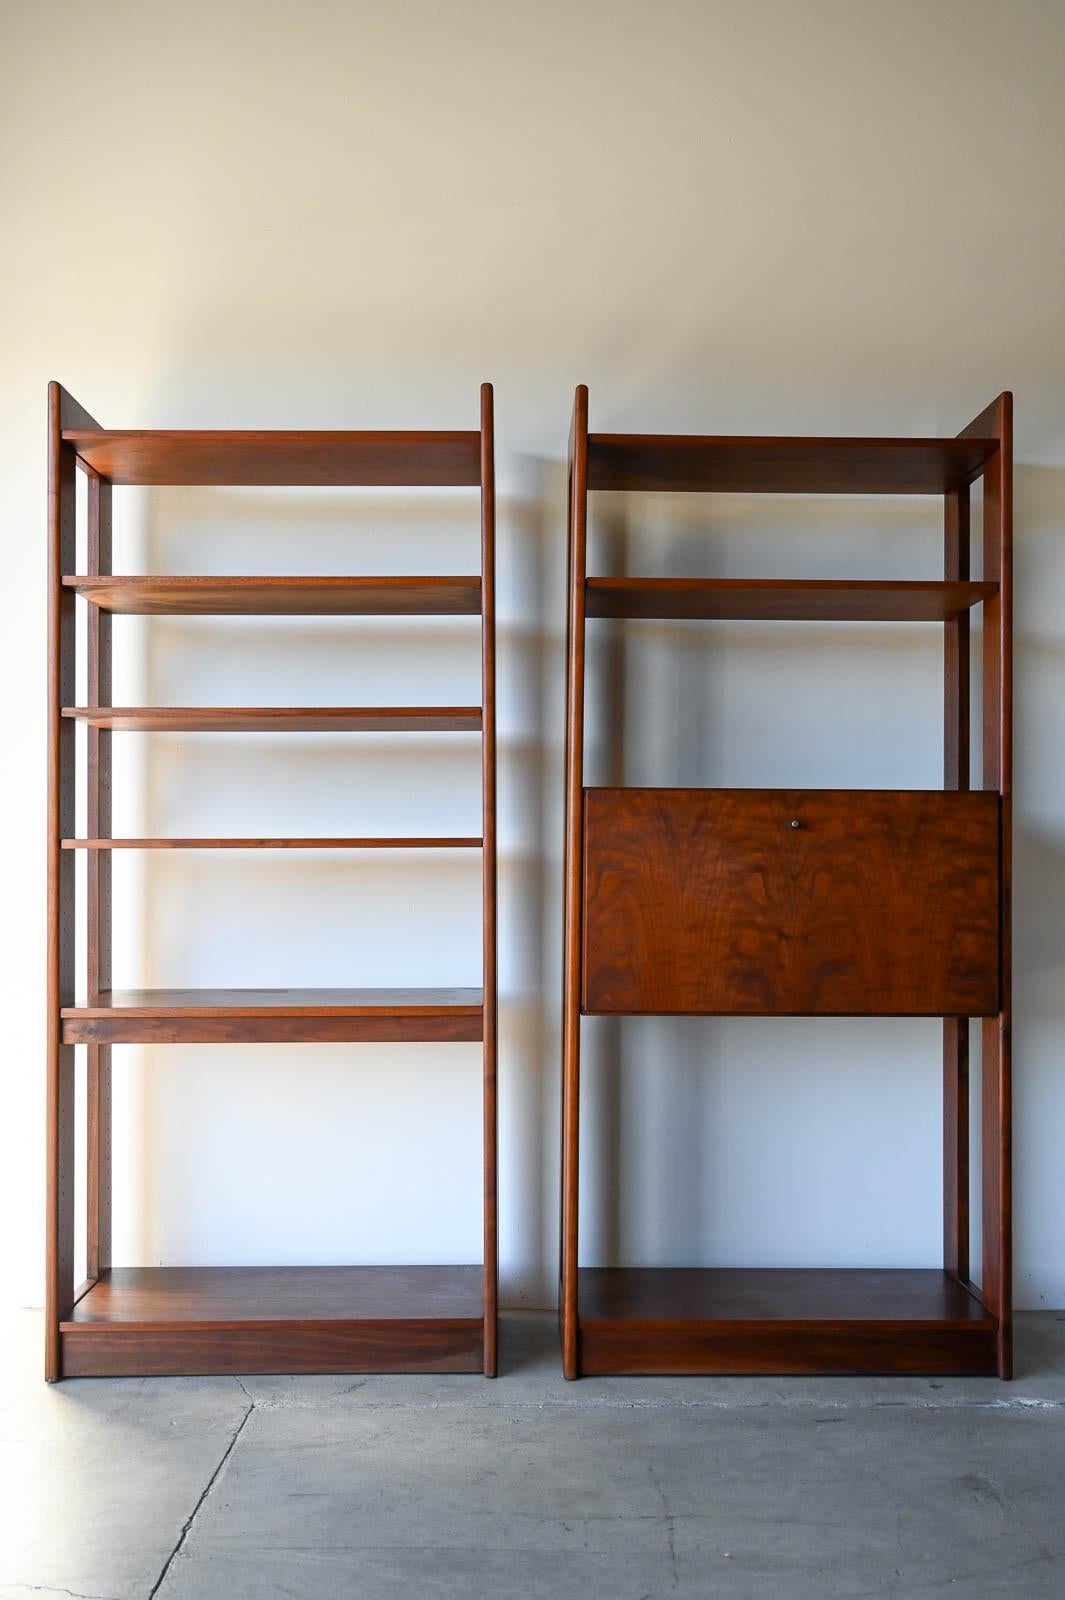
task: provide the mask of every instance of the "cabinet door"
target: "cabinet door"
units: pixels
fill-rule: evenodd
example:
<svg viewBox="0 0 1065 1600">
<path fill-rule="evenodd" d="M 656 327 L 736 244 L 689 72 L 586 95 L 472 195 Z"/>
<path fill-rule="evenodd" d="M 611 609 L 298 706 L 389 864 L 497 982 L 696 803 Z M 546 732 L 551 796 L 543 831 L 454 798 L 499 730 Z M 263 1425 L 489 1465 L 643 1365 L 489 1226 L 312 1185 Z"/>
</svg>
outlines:
<svg viewBox="0 0 1065 1600">
<path fill-rule="evenodd" d="M 585 791 L 583 1010 L 592 1014 L 989 1015 L 999 1011 L 1000 822 L 998 794 L 978 792 L 590 789 Z"/>
</svg>

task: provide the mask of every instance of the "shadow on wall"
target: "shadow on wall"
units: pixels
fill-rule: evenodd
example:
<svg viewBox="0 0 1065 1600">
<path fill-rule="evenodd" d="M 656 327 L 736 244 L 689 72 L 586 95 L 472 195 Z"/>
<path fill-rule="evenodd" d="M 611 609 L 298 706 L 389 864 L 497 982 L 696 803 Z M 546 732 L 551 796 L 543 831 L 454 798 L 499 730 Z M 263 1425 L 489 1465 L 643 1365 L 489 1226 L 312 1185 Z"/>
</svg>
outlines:
<svg viewBox="0 0 1065 1600">
<path fill-rule="evenodd" d="M 918 1020 L 598 1019 L 585 1024 L 582 1096 L 582 1261 L 591 1264 L 938 1264 L 941 1231 L 940 1032 L 938 1023 Z M 941 633 L 937 628 L 590 623 L 587 781 L 740 786 L 937 787 L 942 782 Z M 1017 1228 L 1039 1233 L 1024 1148 L 1065 1134 L 1065 1094 L 1034 1034 L 1065 1044 L 1064 904 L 1065 702 L 1036 706 L 1033 699 L 1059 679 L 1038 657 L 1065 657 L 1060 609 L 1047 598 L 1062 590 L 1065 474 L 1021 467 L 1017 474 L 1015 911 Z M 590 536 L 595 572 L 936 577 L 941 553 L 940 512 L 935 502 L 727 502 L 709 505 L 665 496 L 639 507 L 631 497 L 631 523 L 611 504 Z M 1018 1282 L 1022 1300 L 1042 1293 L 1030 1275 Z M 1054 1157 L 1041 1147 L 1038 1164 L 1044 1186 Z"/>
<path fill-rule="evenodd" d="M 582 1252 L 583 1262 L 936 1264 L 940 1238 L 939 1027 L 927 1021 L 594 1019 L 584 1025 Z M 478 1259 L 480 1249 L 479 1050 L 474 1046 L 291 1050 L 145 1052 L 141 1226 L 126 1226 L 127 1258 L 151 1261 Z M 941 635 L 934 627 L 596 623 L 589 630 L 588 782 L 936 788 L 941 781 Z M 499 463 L 500 1171 L 501 1262 L 505 1299 L 550 1303 L 556 1278 L 560 979 L 564 468 L 558 460 L 516 455 Z M 479 878 L 476 858 L 312 859 L 159 857 L 145 863 L 142 970 L 115 974 L 128 984 L 479 981 Z M 1065 655 L 1059 595 L 1065 591 L 1065 472 L 1020 467 L 1017 472 L 1015 916 L 1018 1260 L 1054 1259 L 1046 1184 L 1065 1185 L 1057 1155 L 1065 1131 L 1065 1086 L 1052 1064 L 1065 1056 L 1065 698 L 1055 692 Z M 479 832 L 478 742 L 474 736 L 152 736 L 143 738 L 144 806 L 127 831 L 153 833 Z M 155 619 L 144 632 L 144 698 L 150 703 L 476 703 L 479 699 L 477 626 L 465 619 L 247 619 Z M 473 571 L 477 562 L 476 495 L 170 490 L 150 496 L 145 571 Z M 714 502 L 698 497 L 596 498 L 592 571 L 937 577 L 940 549 L 938 506 L 916 502 Z M 199 1202 L 222 1144 L 234 1170 L 212 1207 Z M 1036 1304 L 1055 1289 L 1025 1267 L 1018 1294 Z"/>
</svg>

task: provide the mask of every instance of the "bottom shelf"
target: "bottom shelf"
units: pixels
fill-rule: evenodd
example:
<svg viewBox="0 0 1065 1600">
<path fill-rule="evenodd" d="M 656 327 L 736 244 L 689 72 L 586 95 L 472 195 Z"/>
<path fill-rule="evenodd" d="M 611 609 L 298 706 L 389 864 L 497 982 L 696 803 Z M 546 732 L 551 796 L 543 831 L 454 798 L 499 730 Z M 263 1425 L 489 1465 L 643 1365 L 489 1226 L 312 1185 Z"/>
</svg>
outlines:
<svg viewBox="0 0 1065 1600">
<path fill-rule="evenodd" d="M 996 1321 L 972 1290 L 942 1270 L 587 1268 L 578 1272 L 579 1369 L 582 1374 L 877 1374 L 978 1375 L 996 1373 Z"/>
<path fill-rule="evenodd" d="M 479 1266 L 360 1266 L 352 1267 L 199 1267 L 112 1269 L 86 1291 L 60 1326 L 63 1377 L 256 1373 L 481 1372 L 484 1366 L 483 1269 Z"/>
</svg>

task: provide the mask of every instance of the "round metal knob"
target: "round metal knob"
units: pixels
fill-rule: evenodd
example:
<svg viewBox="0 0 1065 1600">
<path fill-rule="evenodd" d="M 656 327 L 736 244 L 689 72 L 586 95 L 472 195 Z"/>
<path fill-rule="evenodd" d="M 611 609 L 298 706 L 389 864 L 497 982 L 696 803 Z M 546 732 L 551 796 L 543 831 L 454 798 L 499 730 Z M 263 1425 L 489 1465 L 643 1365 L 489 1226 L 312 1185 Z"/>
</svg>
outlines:
<svg viewBox="0 0 1065 1600">
<path fill-rule="evenodd" d="M 792 819 L 790 822 L 790 827 L 793 829 L 798 829 L 801 827 L 801 823 L 799 819 Z"/>
</svg>

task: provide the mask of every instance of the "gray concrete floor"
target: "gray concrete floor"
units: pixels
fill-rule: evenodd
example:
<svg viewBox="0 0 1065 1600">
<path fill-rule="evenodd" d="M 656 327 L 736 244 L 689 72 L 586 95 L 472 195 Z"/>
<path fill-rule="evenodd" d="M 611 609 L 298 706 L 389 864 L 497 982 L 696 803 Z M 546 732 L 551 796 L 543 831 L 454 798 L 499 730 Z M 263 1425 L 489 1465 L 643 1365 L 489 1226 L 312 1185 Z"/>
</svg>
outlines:
<svg viewBox="0 0 1065 1600">
<path fill-rule="evenodd" d="M 235 1378 L 72 1381 L 49 1388 L 40 1379 L 40 1318 L 27 1312 L 16 1322 L 0 1371 L 0 1598 L 37 1595 L 107 1600 L 229 1600 L 499 1596 L 634 1600 L 710 1596 L 731 1600 L 852 1600 L 872 1596 L 1062 1600 L 1065 1595 L 1065 1312 L 1020 1318 L 1018 1380 L 661 1379 L 561 1380 L 551 1315 L 510 1316 L 504 1322 L 502 1378 Z"/>
</svg>

